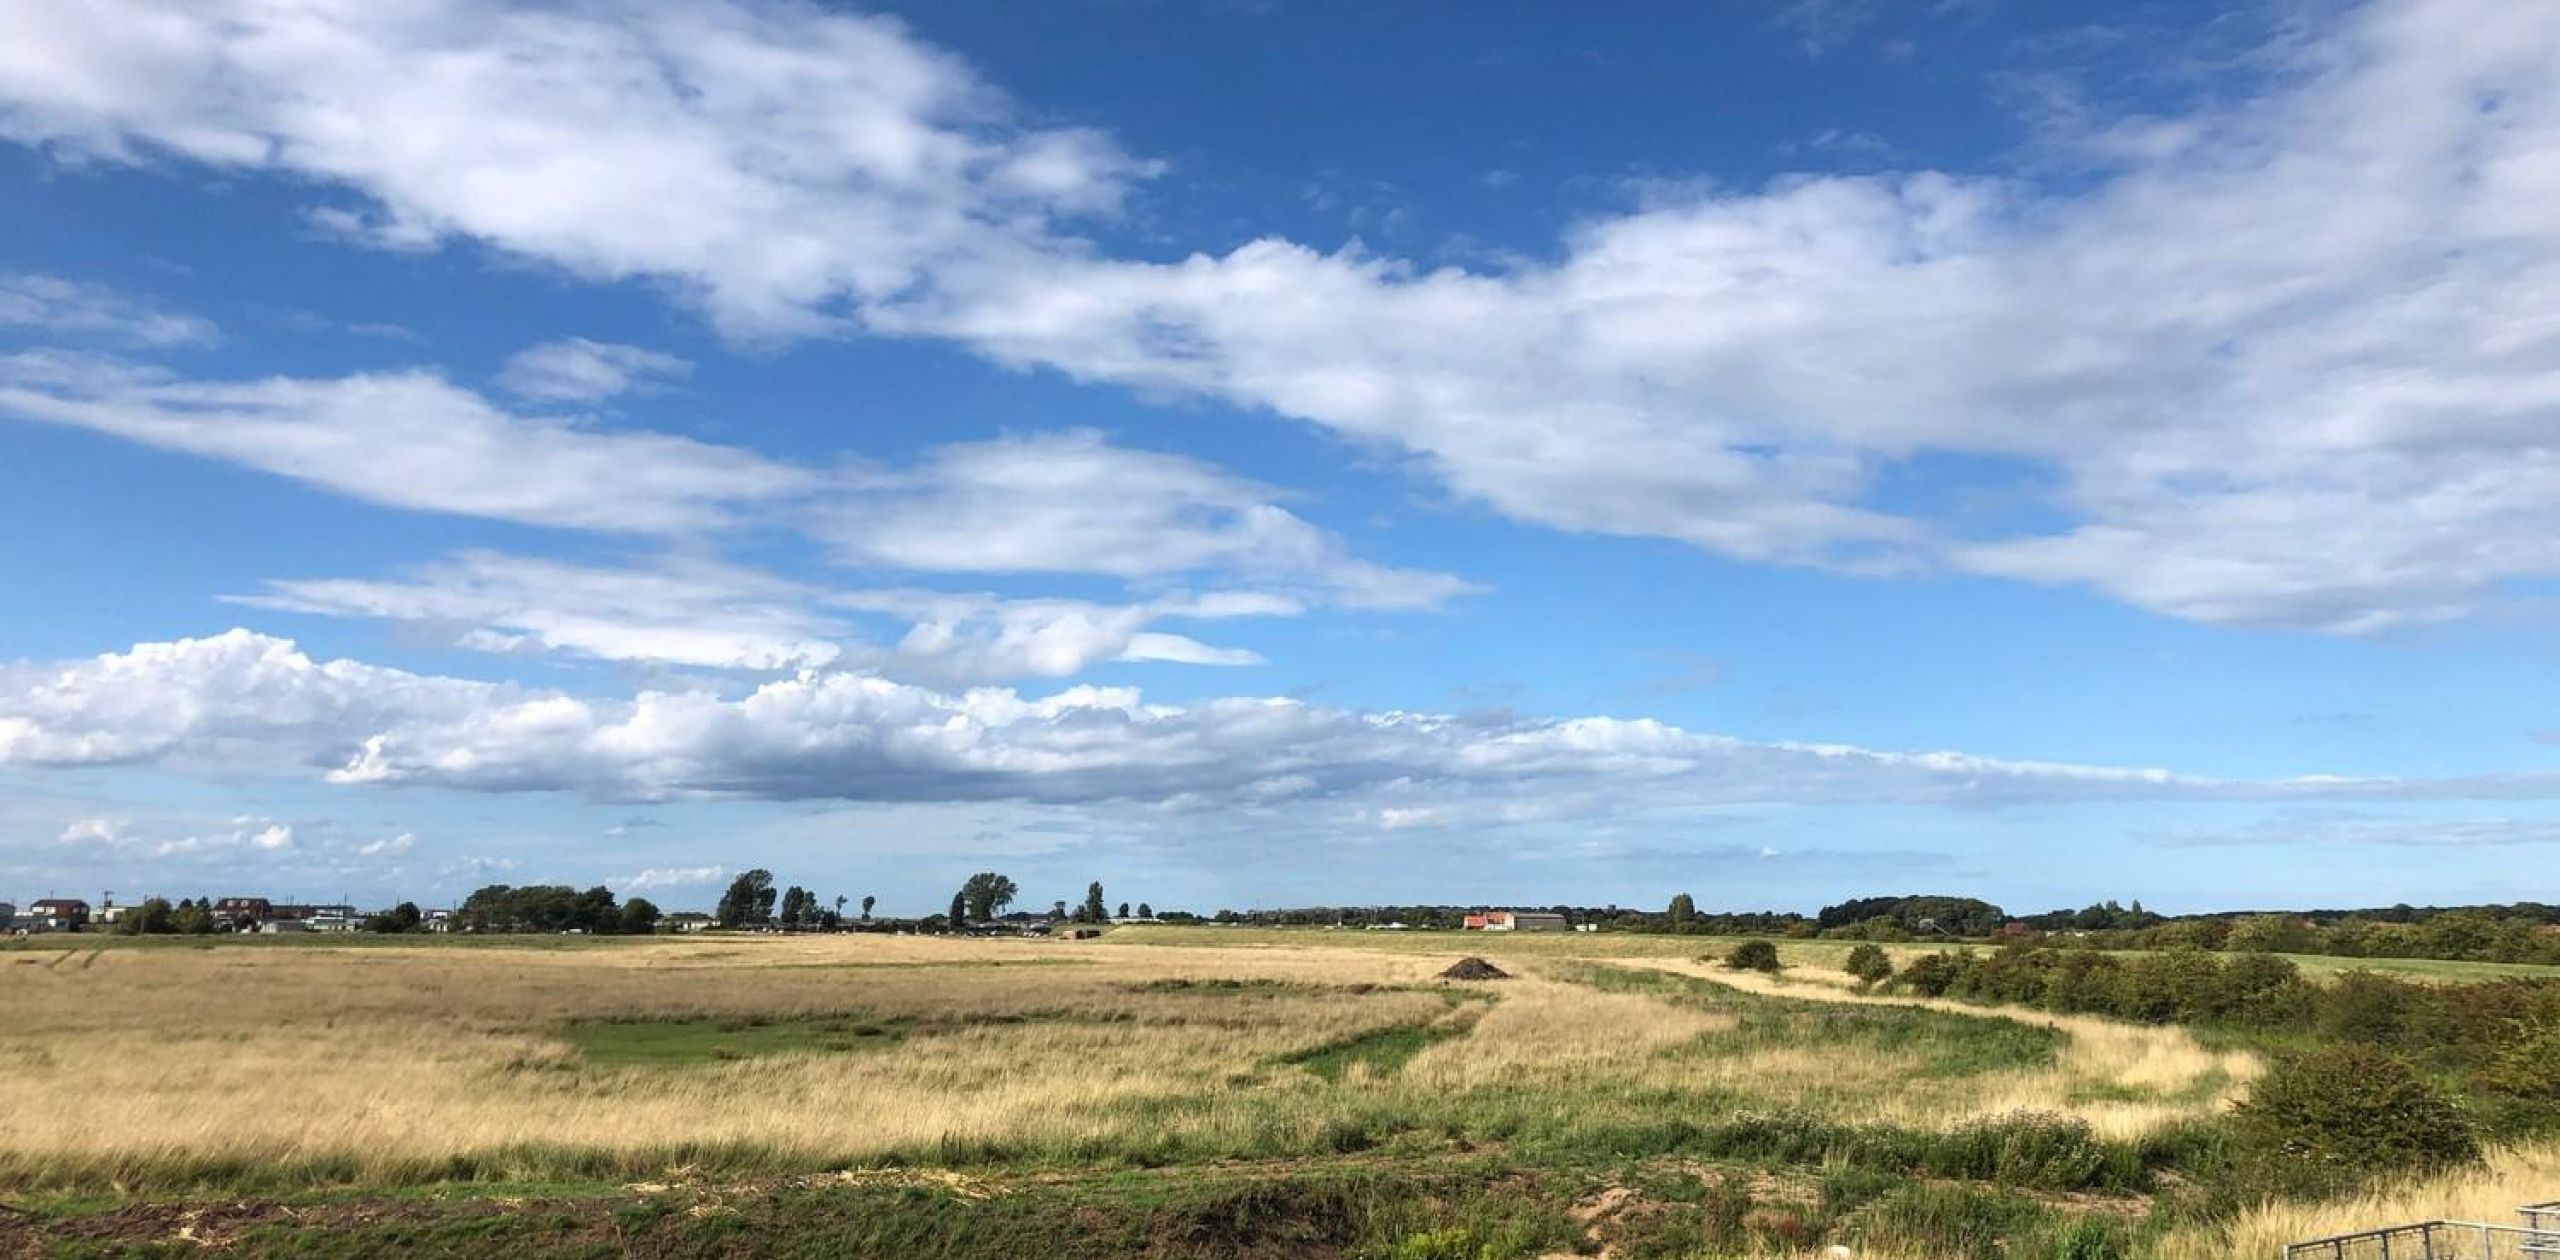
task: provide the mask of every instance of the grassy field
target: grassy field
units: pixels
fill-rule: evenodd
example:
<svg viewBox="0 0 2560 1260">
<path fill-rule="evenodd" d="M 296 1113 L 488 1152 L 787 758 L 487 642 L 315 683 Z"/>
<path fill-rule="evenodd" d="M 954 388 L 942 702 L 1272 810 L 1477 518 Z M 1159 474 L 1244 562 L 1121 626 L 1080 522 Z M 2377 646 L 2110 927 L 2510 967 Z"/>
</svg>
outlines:
<svg viewBox="0 0 2560 1260">
<path fill-rule="evenodd" d="M 1685 1255 L 2029 1255 L 2079 1232 L 2165 1257 L 2212 1246 L 2149 1211 L 2161 1168 L 2260 1070 L 2251 1054 L 2202 1045 L 2184 1031 L 1852 993 L 1829 943 L 1787 943 L 1791 978 L 1740 977 L 1694 960 L 1714 939 L 1138 929 L 1080 943 L 867 936 L 114 945 L 54 940 L 0 947 L 0 1255 L 109 1254 L 213 1239 L 232 1254 L 314 1254 L 307 1226 L 326 1223 L 330 1254 L 773 1254 L 782 1228 L 811 1254 L 1012 1255 L 1066 1230 L 1110 1243 L 1067 1254 L 1384 1256 Z M 1435 978 L 1457 951 L 1483 952 L 1516 978 L 1469 985 Z M 2523 1179 L 2548 1168 L 2530 1151 L 2507 1157 Z"/>
</svg>

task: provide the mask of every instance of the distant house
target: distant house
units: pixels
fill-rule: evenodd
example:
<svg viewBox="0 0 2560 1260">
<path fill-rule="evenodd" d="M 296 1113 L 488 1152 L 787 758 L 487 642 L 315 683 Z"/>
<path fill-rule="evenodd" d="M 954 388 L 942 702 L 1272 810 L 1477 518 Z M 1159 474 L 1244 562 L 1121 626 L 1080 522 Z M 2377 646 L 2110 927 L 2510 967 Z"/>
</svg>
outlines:
<svg viewBox="0 0 2560 1260">
<path fill-rule="evenodd" d="M 274 917 L 274 908 L 268 899 L 261 897 L 224 897 L 213 902 L 212 913 L 217 922 L 229 926 L 254 927 Z"/>
<path fill-rule="evenodd" d="M 32 931 L 51 932 L 68 932 L 82 930 L 90 921 L 90 907 L 84 900 L 47 898 L 35 901 L 28 908 L 20 926 Z"/>
<path fill-rule="evenodd" d="M 661 916 L 660 927 L 664 930 L 681 934 L 688 934 L 706 931 L 716 925 L 716 919 L 712 915 L 696 912 L 680 912 Z"/>
<path fill-rule="evenodd" d="M 455 927 L 454 911 L 447 909 L 429 909 L 421 911 L 420 923 L 424 930 L 435 933 L 443 933 L 453 931 Z"/>
<path fill-rule="evenodd" d="M 1523 931 L 1562 932 L 1570 930 L 1571 926 L 1565 915 L 1551 912 L 1525 912 L 1496 910 L 1464 916 L 1463 924 L 1464 930 L 1492 931 Z"/>
</svg>

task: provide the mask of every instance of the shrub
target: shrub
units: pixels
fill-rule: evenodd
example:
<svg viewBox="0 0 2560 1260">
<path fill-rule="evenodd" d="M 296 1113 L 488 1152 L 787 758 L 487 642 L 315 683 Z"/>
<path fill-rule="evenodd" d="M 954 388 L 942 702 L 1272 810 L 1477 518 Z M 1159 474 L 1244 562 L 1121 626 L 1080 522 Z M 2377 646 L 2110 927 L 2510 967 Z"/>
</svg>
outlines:
<svg viewBox="0 0 2560 1260">
<path fill-rule="evenodd" d="M 1926 954 L 1905 966 L 1899 974 L 1898 983 L 1902 987 L 1923 997 L 1943 997 L 1958 978 L 1963 965 L 1956 956 L 1942 952 Z"/>
<path fill-rule="evenodd" d="M 1852 949 L 1846 959 L 1843 969 L 1863 983 L 1871 985 L 1882 983 L 1893 975 L 1893 965 L 1883 949 L 1873 943 L 1863 943 Z"/>
<path fill-rule="evenodd" d="M 2244 1190 L 2294 1195 L 2336 1194 L 2389 1174 L 2433 1172 L 2480 1161 L 2482 1151 L 2470 1117 L 2396 1055 L 2350 1044 L 2318 1049 L 2280 1059 L 2234 1113 L 2232 1136 L 2238 1176 Z"/>
<path fill-rule="evenodd" d="M 1734 947 L 1724 960 L 1724 966 L 1731 970 L 1747 970 L 1773 974 L 1779 972 L 1782 966 L 1775 945 L 1768 941 L 1748 940 Z"/>
</svg>

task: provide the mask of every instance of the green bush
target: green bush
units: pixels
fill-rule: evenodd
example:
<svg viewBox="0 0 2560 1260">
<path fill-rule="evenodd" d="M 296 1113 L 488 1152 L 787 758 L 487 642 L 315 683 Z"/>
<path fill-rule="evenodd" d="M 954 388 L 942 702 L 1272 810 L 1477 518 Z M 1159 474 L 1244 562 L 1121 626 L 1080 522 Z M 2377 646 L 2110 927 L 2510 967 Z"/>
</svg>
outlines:
<svg viewBox="0 0 2560 1260">
<path fill-rule="evenodd" d="M 2389 1175 L 2432 1172 L 2480 1161 L 2481 1147 L 2470 1116 L 2396 1055 L 2362 1046 L 2324 1047 L 2283 1058 L 2262 1078 L 2232 1117 L 2232 1142 L 2237 1176 L 2244 1191 L 2296 1195 L 2333 1195 Z"/>
<path fill-rule="evenodd" d="M 1958 956 L 1942 952 L 1926 954 L 1906 965 L 1900 973 L 1897 982 L 1900 987 L 1924 997 L 1944 997 L 1964 969 Z"/>
<path fill-rule="evenodd" d="M 1726 957 L 1723 965 L 1730 970 L 1746 970 L 1774 974 L 1780 971 L 1782 965 L 1775 945 L 1769 941 L 1749 940 L 1734 947 Z"/>
<path fill-rule="evenodd" d="M 1847 973 L 1868 985 L 1881 984 L 1893 975 L 1893 967 L 1889 957 L 1881 947 L 1871 943 L 1863 943 L 1850 950 L 1843 966 Z"/>
</svg>

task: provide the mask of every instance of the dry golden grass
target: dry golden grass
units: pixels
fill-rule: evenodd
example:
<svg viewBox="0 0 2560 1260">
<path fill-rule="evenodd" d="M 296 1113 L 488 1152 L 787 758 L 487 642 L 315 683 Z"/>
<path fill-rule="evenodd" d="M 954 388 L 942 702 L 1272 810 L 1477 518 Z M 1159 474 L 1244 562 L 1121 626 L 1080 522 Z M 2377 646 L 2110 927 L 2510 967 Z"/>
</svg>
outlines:
<svg viewBox="0 0 2560 1260">
<path fill-rule="evenodd" d="M 1184 1157 L 1324 1150 L 1329 1128 L 1348 1122 L 1397 1131 L 1465 1124 L 1640 1123 L 1670 1108 L 1706 1119 L 1748 1105 L 1930 1126 L 2023 1106 L 2075 1112 L 2123 1134 L 2211 1104 L 2193 1091 L 2212 1070 L 2238 1078 L 2247 1065 L 2203 1053 L 2173 1033 L 2031 1014 L 2071 1035 L 2071 1047 L 2051 1069 L 1940 1078 L 1891 1058 L 1813 1044 L 1721 1054 L 1717 1039 L 1732 1017 L 1644 994 L 1608 992 L 1549 973 L 1572 963 L 1493 954 L 1521 978 L 1450 997 L 1431 979 L 1447 960 L 1423 954 L 1259 945 L 1171 947 L 863 937 L 657 939 L 568 949 L 497 946 L 249 947 L 110 950 L 68 962 L 48 950 L 0 952 L 0 1184 L 112 1180 L 169 1167 L 327 1164 L 345 1180 L 419 1180 L 472 1160 L 475 1175 L 543 1175 L 561 1165 L 522 1152 L 595 1151 L 605 1176 L 689 1161 L 716 1147 L 748 1148 L 765 1160 L 817 1167 L 984 1148 L 1067 1158 L 1162 1149 Z M 873 1021 L 906 1034 L 873 1050 L 793 1053 L 665 1066 L 596 1066 L 563 1035 L 577 1021 L 820 1018 Z M 1390 1072 L 1354 1064 L 1334 1082 L 1286 1065 L 1294 1055 L 1389 1030 L 1427 1027 L 1445 1035 Z"/>
<path fill-rule="evenodd" d="M 2165 1238 L 2157 1254 L 2160 1260 L 2222 1260 L 2234 1256 L 2275 1256 L 2284 1244 L 2418 1221 L 2444 1219 L 2516 1225 L 2516 1208 L 2528 1203 L 2551 1201 L 2560 1191 L 2560 1143 L 2494 1151 L 2485 1167 L 2402 1183 L 2355 1198 L 2321 1204 L 2278 1204 L 2246 1212 L 2225 1228 L 2192 1230 Z"/>
</svg>

